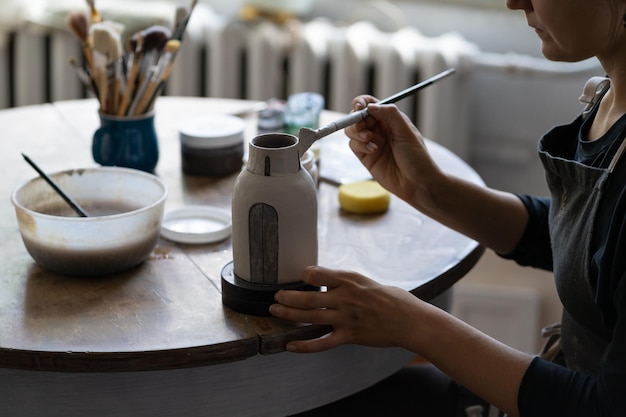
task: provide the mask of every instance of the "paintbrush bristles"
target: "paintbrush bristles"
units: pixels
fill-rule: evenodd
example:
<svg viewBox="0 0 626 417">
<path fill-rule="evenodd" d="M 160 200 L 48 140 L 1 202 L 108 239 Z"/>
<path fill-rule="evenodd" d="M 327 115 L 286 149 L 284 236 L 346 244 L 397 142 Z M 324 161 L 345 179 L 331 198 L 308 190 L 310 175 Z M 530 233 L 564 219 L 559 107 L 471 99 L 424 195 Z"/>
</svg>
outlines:
<svg viewBox="0 0 626 417">
<path fill-rule="evenodd" d="M 120 35 L 114 27 L 110 25 L 105 25 L 104 23 L 100 23 L 91 26 L 90 31 L 90 36 L 94 51 L 98 51 L 106 56 L 109 62 L 114 61 L 122 56 L 123 52 Z"/>
<path fill-rule="evenodd" d="M 90 30 L 90 35 L 92 39 L 94 52 L 99 55 L 98 60 L 94 59 L 95 66 L 97 67 L 97 71 L 104 73 L 104 82 L 102 74 L 98 74 L 99 84 L 102 89 L 106 89 L 106 93 L 100 90 L 100 95 L 102 110 L 107 113 L 115 113 L 119 101 L 119 97 L 121 70 L 118 64 L 122 54 L 121 38 L 113 25 L 103 23 L 93 24 Z"/>
<path fill-rule="evenodd" d="M 91 12 L 91 17 L 80 12 L 71 12 L 67 18 L 67 23 L 71 30 L 83 47 L 88 71 L 76 66 L 75 59 L 70 61 L 82 82 L 86 85 L 90 85 L 93 92 L 99 100 L 101 112 L 120 116 L 137 115 L 151 109 L 156 98 L 163 90 L 163 86 L 170 73 L 177 53 L 181 45 L 180 40 L 172 36 L 172 32 L 184 31 L 192 11 L 199 1 L 193 0 L 190 8 L 178 7 L 173 29 L 158 25 L 153 25 L 126 39 L 126 43 L 122 42 L 123 25 L 113 21 L 103 20 L 95 5 L 95 0 L 86 0 Z M 124 44 L 129 54 L 125 56 Z"/>
<path fill-rule="evenodd" d="M 89 71 L 93 71 L 93 58 L 89 40 L 89 34 L 90 24 L 87 16 L 81 12 L 71 12 L 67 18 L 67 24 L 73 34 L 80 42 L 84 57 Z"/>
<path fill-rule="evenodd" d="M 141 32 L 141 33 L 144 38 L 144 50 L 146 51 L 155 50 L 162 51 L 166 44 L 171 38 L 171 30 L 164 26 L 160 26 L 156 25 L 148 28 Z"/>
<path fill-rule="evenodd" d="M 139 81 L 142 83 L 152 65 L 156 64 L 158 57 L 162 52 L 171 35 L 171 31 L 166 27 L 154 25 L 141 32 L 144 39 L 143 48 L 144 53 L 143 54 L 139 69 Z"/>
<path fill-rule="evenodd" d="M 84 13 L 79 11 L 74 11 L 76 12 L 72 12 L 68 15 L 66 20 L 68 25 L 72 32 L 81 43 L 85 43 L 87 41 L 89 28 L 90 25 L 87 17 Z"/>
</svg>

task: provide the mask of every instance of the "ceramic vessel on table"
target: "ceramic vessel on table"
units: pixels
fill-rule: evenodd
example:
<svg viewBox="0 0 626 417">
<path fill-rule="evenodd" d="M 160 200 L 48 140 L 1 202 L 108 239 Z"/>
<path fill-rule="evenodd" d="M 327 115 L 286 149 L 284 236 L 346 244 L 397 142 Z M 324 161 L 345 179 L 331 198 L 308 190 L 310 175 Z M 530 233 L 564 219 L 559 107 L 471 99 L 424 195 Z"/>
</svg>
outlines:
<svg viewBox="0 0 626 417">
<path fill-rule="evenodd" d="M 225 303 L 238 310 L 253 314 L 265 314 L 267 306 L 272 303 L 274 292 L 282 288 L 302 288 L 301 273 L 306 266 L 317 264 L 318 254 L 317 227 L 317 194 L 315 184 L 311 176 L 301 165 L 302 150 L 298 145 L 298 138 L 292 135 L 279 133 L 269 133 L 257 136 L 250 141 L 248 158 L 246 168 L 239 175 L 234 187 L 232 203 L 232 228 L 233 260 L 232 271 L 225 269 L 222 274 L 222 286 Z"/>
</svg>

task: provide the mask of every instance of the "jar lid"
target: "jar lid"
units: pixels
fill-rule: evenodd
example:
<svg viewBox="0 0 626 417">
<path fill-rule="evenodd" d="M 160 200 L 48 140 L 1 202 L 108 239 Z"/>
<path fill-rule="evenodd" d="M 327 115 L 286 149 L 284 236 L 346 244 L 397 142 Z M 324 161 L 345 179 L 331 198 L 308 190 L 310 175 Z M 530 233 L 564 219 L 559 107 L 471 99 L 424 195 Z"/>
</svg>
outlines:
<svg viewBox="0 0 626 417">
<path fill-rule="evenodd" d="M 181 143 L 191 147 L 210 149 L 229 147 L 243 143 L 245 123 L 242 118 L 229 115 L 209 115 L 201 117 L 190 119 L 183 122 L 179 129 Z"/>
<path fill-rule="evenodd" d="M 215 207 L 205 206 L 191 206 L 176 210 L 165 214 L 162 224 L 161 232 L 161 236 L 167 239 L 175 242 L 191 244 L 200 244 L 217 242 L 225 239 L 229 237 L 231 233 L 231 216 L 229 211 Z"/>
</svg>

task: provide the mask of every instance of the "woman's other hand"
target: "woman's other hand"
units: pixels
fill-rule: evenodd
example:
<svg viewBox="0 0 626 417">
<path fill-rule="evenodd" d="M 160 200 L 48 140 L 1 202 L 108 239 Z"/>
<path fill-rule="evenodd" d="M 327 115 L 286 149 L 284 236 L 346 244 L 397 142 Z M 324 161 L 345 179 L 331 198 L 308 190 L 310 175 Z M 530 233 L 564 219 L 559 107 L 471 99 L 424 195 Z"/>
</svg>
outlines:
<svg viewBox="0 0 626 417">
<path fill-rule="evenodd" d="M 275 297 L 277 304 L 271 305 L 270 312 L 277 317 L 297 322 L 332 326 L 332 332 L 318 339 L 289 342 L 287 350 L 297 352 L 316 352 L 326 350 L 344 344 L 357 344 L 376 347 L 401 346 L 408 344 L 405 338 L 414 333 L 411 329 L 415 322 L 414 318 L 419 317 L 419 305 L 424 303 L 408 292 L 396 287 L 384 286 L 366 277 L 354 272 L 332 270 L 317 266 L 306 268 L 302 276 L 304 282 L 317 287 L 326 287 L 326 292 L 296 291 L 279 291 Z"/>
</svg>

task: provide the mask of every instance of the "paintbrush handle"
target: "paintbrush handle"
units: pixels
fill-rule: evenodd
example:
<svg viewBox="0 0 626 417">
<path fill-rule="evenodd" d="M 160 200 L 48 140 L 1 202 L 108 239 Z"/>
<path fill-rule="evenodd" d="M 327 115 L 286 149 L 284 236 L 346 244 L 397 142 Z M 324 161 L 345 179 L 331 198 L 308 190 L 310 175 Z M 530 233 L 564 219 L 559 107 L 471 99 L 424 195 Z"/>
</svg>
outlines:
<svg viewBox="0 0 626 417">
<path fill-rule="evenodd" d="M 124 94 L 125 88 L 125 80 L 123 68 L 122 69 L 123 62 L 122 58 L 116 59 L 114 70 L 113 89 L 111 114 L 118 115 L 120 107 Z"/>
<path fill-rule="evenodd" d="M 319 129 L 315 130 L 315 135 L 316 139 L 324 137 L 339 130 L 343 129 L 356 123 L 364 119 L 368 116 L 368 112 L 367 108 L 352 113 L 335 121 Z"/>
<path fill-rule="evenodd" d="M 345 128 L 358 122 L 368 117 L 368 109 L 367 108 L 351 113 L 344 117 L 323 127 L 314 130 L 307 128 L 301 128 L 298 135 L 300 146 L 300 150 L 302 154 L 316 141 L 332 133 Z M 382 100 L 377 104 L 391 104 L 409 96 L 441 79 L 455 72 L 453 68 L 442 72 L 432 77 L 410 87 Z"/>
<path fill-rule="evenodd" d="M 88 217 L 88 214 L 75 202 L 58 186 L 54 180 L 53 180 L 34 163 L 29 157 L 22 153 L 23 157 L 30 166 L 35 169 L 42 178 L 74 209 L 74 211 L 82 217 Z"/>
<path fill-rule="evenodd" d="M 148 85 L 135 111 L 135 115 L 143 114 L 146 110 L 152 101 L 152 97 L 153 97 L 157 89 L 158 83 L 157 81 L 151 80 Z"/>
<path fill-rule="evenodd" d="M 79 66 L 71 58 L 70 64 L 77 75 L 79 80 L 84 86 L 86 88 L 93 93 L 96 94 L 94 85 L 94 81 L 89 74 L 83 67 Z"/>
<path fill-rule="evenodd" d="M 118 116 L 125 116 L 133 93 L 136 81 L 138 70 L 137 60 L 133 55 L 133 61 L 131 64 L 130 71 L 126 85 L 126 88 L 119 107 L 118 112 Z"/>
<path fill-rule="evenodd" d="M 138 109 L 143 99 L 150 82 L 156 70 L 156 67 L 152 67 L 149 72 L 144 78 L 136 94 L 131 103 L 130 107 L 128 111 L 128 115 L 130 116 L 139 115 Z"/>
<path fill-rule="evenodd" d="M 157 85 L 153 92 L 152 92 L 146 107 L 144 110 L 148 110 L 152 109 L 157 98 L 163 93 L 167 79 L 173 67 L 173 59 L 168 65 Z"/>
<path fill-rule="evenodd" d="M 454 73 L 456 69 L 451 68 L 432 77 L 410 87 L 378 102 L 378 104 L 389 104 L 394 103 L 403 99 L 413 94 L 422 89 L 431 85 L 437 81 Z"/>
<path fill-rule="evenodd" d="M 195 7 L 198 2 L 197 0 L 193 0 L 188 12 L 186 16 L 180 24 L 175 30 L 175 32 L 172 37 L 172 39 L 176 39 L 177 40 L 182 41 L 184 34 L 190 19 L 192 13 Z"/>
<path fill-rule="evenodd" d="M 160 76 L 158 83 L 153 90 L 150 91 L 150 95 L 147 95 L 148 99 L 146 105 L 143 109 L 143 111 L 149 111 L 153 107 L 156 100 L 162 93 L 165 87 L 165 84 L 173 68 L 175 60 L 176 54 L 175 52 L 169 56 L 168 61 L 163 72 Z"/>
<path fill-rule="evenodd" d="M 86 63 L 89 70 L 91 73 L 94 69 L 94 66 L 93 53 L 91 48 L 88 43 L 83 43 L 82 48 Z"/>
<path fill-rule="evenodd" d="M 451 68 L 412 86 L 384 99 L 379 101 L 378 104 L 391 104 L 399 101 L 407 97 L 445 77 L 450 75 L 455 72 L 455 68 Z M 367 108 L 350 114 L 315 131 L 315 135 L 317 139 L 321 138 L 341 129 L 343 129 L 364 119 L 368 116 Z"/>
<path fill-rule="evenodd" d="M 98 87 L 98 98 L 99 96 L 101 110 L 105 113 L 108 111 L 108 81 L 106 73 L 106 69 L 98 68 L 95 70 L 96 84 Z"/>
<path fill-rule="evenodd" d="M 161 80 L 159 83 L 147 106 L 146 107 L 146 111 L 150 111 L 153 108 L 157 98 L 163 93 L 165 86 L 165 81 Z"/>
</svg>

